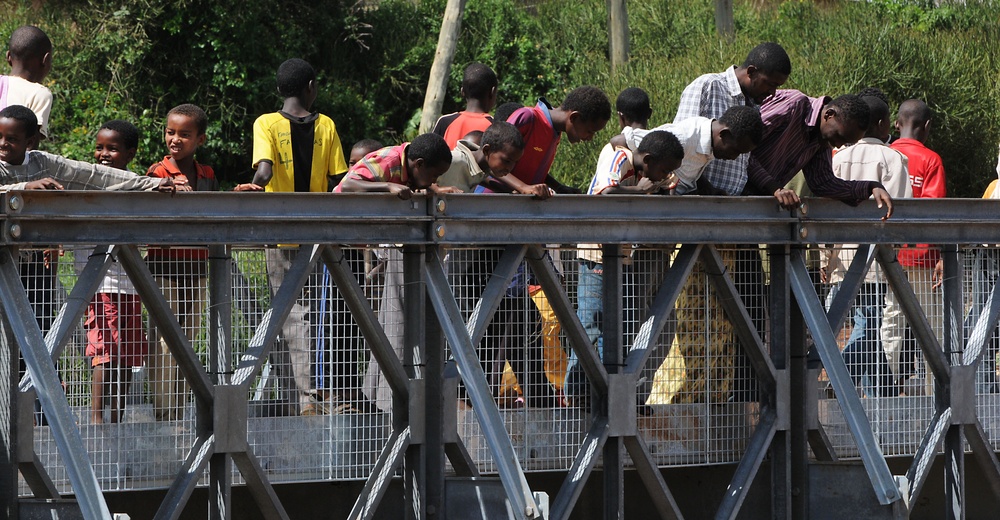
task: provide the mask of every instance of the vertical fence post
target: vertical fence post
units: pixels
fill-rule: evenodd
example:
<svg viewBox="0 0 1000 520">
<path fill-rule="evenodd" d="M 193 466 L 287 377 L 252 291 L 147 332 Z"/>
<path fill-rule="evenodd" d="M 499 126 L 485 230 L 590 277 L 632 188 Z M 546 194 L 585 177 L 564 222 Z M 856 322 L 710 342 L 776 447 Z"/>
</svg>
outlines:
<svg viewBox="0 0 1000 520">
<path fill-rule="evenodd" d="M 964 345 L 964 334 L 963 317 L 964 313 L 963 282 L 963 267 L 957 244 L 947 244 L 942 246 L 943 274 L 943 349 L 950 366 L 955 367 L 962 364 L 962 353 Z M 965 518 L 965 438 L 963 422 L 964 418 L 959 415 L 946 431 L 944 448 L 945 488 L 945 515 L 949 520 Z M 953 378 L 946 385 L 937 379 L 935 386 L 935 401 L 940 409 L 974 406 L 969 403 L 953 402 L 953 385 L 974 385 L 975 378 Z M 958 395 L 967 395 L 967 392 L 957 392 Z"/>
<path fill-rule="evenodd" d="M 210 349 L 209 353 L 210 375 L 214 385 L 224 385 L 229 383 L 232 370 L 231 355 L 232 321 L 232 267 L 229 247 L 225 245 L 211 245 L 209 249 L 209 319 L 210 327 L 209 331 Z M 231 454 L 223 452 L 212 454 L 209 467 L 210 480 L 209 493 L 209 519 L 214 520 L 228 520 L 231 516 Z M 199 423 L 199 430 L 203 426 Z"/>
</svg>

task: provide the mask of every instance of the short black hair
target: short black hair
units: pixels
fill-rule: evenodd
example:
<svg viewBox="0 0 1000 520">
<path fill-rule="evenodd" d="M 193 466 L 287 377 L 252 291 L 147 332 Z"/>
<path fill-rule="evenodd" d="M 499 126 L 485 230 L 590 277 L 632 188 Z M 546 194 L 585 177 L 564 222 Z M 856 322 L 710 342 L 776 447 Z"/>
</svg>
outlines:
<svg viewBox="0 0 1000 520">
<path fill-rule="evenodd" d="M 855 122 L 861 129 L 868 129 L 870 121 L 870 113 L 868 105 L 857 96 L 852 94 L 845 94 L 834 99 L 827 105 L 836 107 L 843 116 L 845 120 L 850 120 Z"/>
<path fill-rule="evenodd" d="M 493 118 L 494 121 L 501 121 L 506 122 L 513 113 L 524 106 L 523 104 L 516 102 L 507 102 L 498 106 L 495 111 Z"/>
<path fill-rule="evenodd" d="M 199 135 L 205 134 L 207 129 L 207 115 L 203 109 L 193 104 L 187 103 L 176 106 L 170 110 L 167 114 L 168 117 L 175 114 L 189 117 L 195 120 L 198 129 Z"/>
<path fill-rule="evenodd" d="M 351 150 L 358 149 L 367 150 L 366 154 L 380 149 L 385 146 L 379 141 L 374 139 L 366 138 L 358 141 L 352 146 Z"/>
<path fill-rule="evenodd" d="M 610 120 L 611 114 L 611 104 L 606 94 L 600 88 L 593 86 L 580 86 L 569 92 L 561 105 L 561 109 L 580 113 L 582 122 L 589 122 L 606 121 Z"/>
<path fill-rule="evenodd" d="M 302 94 L 308 86 L 309 82 L 316 79 L 316 73 L 312 66 L 304 60 L 297 58 L 291 58 L 279 65 L 276 78 L 279 94 L 285 98 L 298 96 Z"/>
<path fill-rule="evenodd" d="M 98 131 L 106 129 L 117 133 L 121 139 L 126 149 L 137 149 L 139 142 L 139 129 L 133 124 L 127 121 L 118 119 L 106 121 Z"/>
<path fill-rule="evenodd" d="M 25 132 L 25 137 L 30 138 L 35 136 L 39 131 L 37 118 L 34 112 L 30 109 L 21 105 L 9 105 L 0 111 L 0 118 L 6 118 L 13 119 L 19 122 L 23 125 Z"/>
<path fill-rule="evenodd" d="M 883 91 L 875 87 L 867 87 L 860 90 L 856 95 L 861 98 L 870 97 L 874 97 L 880 100 L 887 105 L 889 104 L 889 100 Z"/>
<path fill-rule="evenodd" d="M 869 111 L 869 125 L 874 124 L 881 120 L 887 120 L 890 116 L 888 103 L 876 96 L 858 96 L 862 101 L 867 104 Z"/>
<path fill-rule="evenodd" d="M 33 26 L 23 26 L 14 30 L 10 38 L 8 46 L 8 50 L 13 58 L 17 60 L 23 60 L 35 58 L 40 59 L 47 53 L 52 52 L 52 44 L 46 33 L 37 27 Z"/>
<path fill-rule="evenodd" d="M 676 136 L 671 132 L 663 130 L 649 132 L 641 141 L 637 149 L 637 153 L 646 153 L 658 158 L 673 158 L 679 160 L 683 160 L 684 156 L 684 151 L 683 147 Z"/>
<path fill-rule="evenodd" d="M 426 164 L 431 167 L 446 163 L 450 164 L 452 158 L 451 151 L 443 137 L 437 134 L 431 133 L 425 133 L 418 136 L 411 141 L 407 149 L 407 156 L 411 159 L 423 159 Z"/>
<path fill-rule="evenodd" d="M 905 123 L 917 126 L 921 126 L 932 119 L 932 112 L 928 105 L 923 101 L 918 99 L 909 99 L 900 104 L 898 115 L 898 120 Z"/>
<path fill-rule="evenodd" d="M 634 87 L 630 87 L 623 90 L 618 96 L 615 103 L 616 109 L 627 121 L 646 121 L 651 116 L 652 112 L 651 104 L 647 92 L 640 88 Z"/>
<path fill-rule="evenodd" d="M 498 86 L 498 79 L 496 74 L 489 66 L 476 62 L 468 64 L 464 70 L 462 86 L 465 98 L 478 99 L 484 99 L 489 95 L 492 90 Z"/>
<path fill-rule="evenodd" d="M 752 65 L 766 74 L 775 73 L 786 75 L 791 75 L 791 65 L 790 60 L 786 52 L 779 44 L 772 42 L 766 42 L 758 45 L 749 52 L 742 66 L 747 67 Z"/>
<path fill-rule="evenodd" d="M 481 146 L 490 145 L 491 149 L 498 152 L 508 146 L 511 146 L 518 150 L 523 150 L 525 145 L 523 137 L 518 129 L 513 124 L 503 121 L 494 121 L 487 129 L 484 133 L 480 144 Z"/>
<path fill-rule="evenodd" d="M 733 106 L 726 110 L 718 120 L 727 126 L 734 138 L 741 139 L 748 137 L 755 146 L 759 145 L 762 140 L 764 131 L 764 125 L 759 111 L 756 107 L 744 106 Z"/>
</svg>

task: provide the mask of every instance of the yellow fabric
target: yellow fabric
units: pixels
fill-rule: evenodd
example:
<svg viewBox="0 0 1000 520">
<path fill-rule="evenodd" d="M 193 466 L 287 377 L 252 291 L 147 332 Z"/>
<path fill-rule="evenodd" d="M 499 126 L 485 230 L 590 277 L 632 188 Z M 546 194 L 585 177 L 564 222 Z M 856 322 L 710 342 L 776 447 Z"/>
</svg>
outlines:
<svg viewBox="0 0 1000 520">
<path fill-rule="evenodd" d="M 255 169 L 260 161 L 267 160 L 272 163 L 272 178 L 265 188 L 267 192 L 294 192 L 295 188 L 290 121 L 279 112 L 261 115 L 253 124 L 253 159 L 252 164 Z M 310 180 L 310 192 L 328 192 L 328 176 L 345 173 L 348 169 L 334 122 L 327 116 L 319 114 L 314 123 L 314 146 Z"/>
<path fill-rule="evenodd" d="M 561 345 L 560 337 L 561 326 L 543 291 L 538 286 L 532 286 L 529 294 L 541 316 L 542 332 L 542 345 L 543 365 L 547 380 L 557 391 L 561 392 L 565 381 L 568 363 L 568 357 Z M 516 377 L 509 363 L 505 363 L 499 390 L 499 400 L 507 399 L 515 395 L 524 395 Z"/>
</svg>

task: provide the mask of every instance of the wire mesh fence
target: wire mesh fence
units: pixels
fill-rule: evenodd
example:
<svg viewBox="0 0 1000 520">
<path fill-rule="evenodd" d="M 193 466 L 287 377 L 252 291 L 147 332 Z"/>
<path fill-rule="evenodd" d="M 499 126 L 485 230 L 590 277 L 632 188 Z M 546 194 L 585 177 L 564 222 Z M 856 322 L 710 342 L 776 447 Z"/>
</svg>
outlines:
<svg viewBox="0 0 1000 520">
<path fill-rule="evenodd" d="M 248 442 L 272 482 L 367 478 L 388 437 L 391 423 L 391 392 L 363 334 L 327 268 L 318 261 L 309 273 L 249 394 Z M 637 422 L 656 461 L 663 466 L 717 464 L 738 462 L 760 417 L 758 382 L 714 283 L 725 278 L 735 286 L 755 330 L 768 343 L 768 254 L 756 245 L 717 246 L 723 271 L 698 263 L 682 288 L 667 324 L 638 379 Z M 165 487 L 174 479 L 196 437 L 195 400 L 159 330 L 118 263 L 113 263 L 57 367 L 103 490 L 121 490 Z M 528 471 L 568 470 L 588 429 L 589 385 L 548 295 L 525 261 L 516 270 L 481 341 L 475 344 L 490 388 L 521 464 Z M 884 455 L 905 455 L 914 453 L 934 412 L 926 365 L 879 267 L 872 267 L 836 336 Z M 207 368 L 210 360 L 208 250 L 201 247 L 144 248 L 145 262 L 195 353 Z M 236 368 L 288 272 L 297 248 L 261 247 L 232 249 L 229 274 L 232 290 L 231 370 Z M 406 357 L 404 293 L 409 289 L 401 247 L 391 245 L 346 248 L 344 259 L 391 343 L 406 366 L 420 373 L 422 359 Z M 603 269 L 600 245 L 549 245 L 543 260 L 552 264 L 593 347 L 603 354 Z M 21 253 L 21 275 L 44 334 L 93 250 L 81 247 L 63 251 L 38 249 Z M 627 353 L 677 250 L 673 246 L 623 246 L 622 359 Z M 450 247 L 445 260 L 449 284 L 464 318 L 468 321 L 502 255 L 503 248 Z M 966 329 L 974 324 L 997 278 L 998 249 L 979 246 L 963 249 Z M 913 255 L 899 251 L 901 263 L 934 332 L 942 339 L 943 298 L 934 276 L 935 248 Z M 819 295 L 832 302 L 856 246 L 844 245 L 809 250 L 809 264 Z M 980 419 L 989 431 L 1000 428 L 996 410 L 998 337 L 995 330 L 988 340 L 977 377 Z M 816 388 L 820 398 L 819 418 L 839 456 L 858 456 L 852 437 L 823 374 Z M 482 472 L 497 471 L 469 400 L 459 388 L 457 431 Z M 35 449 L 60 491 L 71 491 L 43 414 L 35 413 Z"/>
</svg>

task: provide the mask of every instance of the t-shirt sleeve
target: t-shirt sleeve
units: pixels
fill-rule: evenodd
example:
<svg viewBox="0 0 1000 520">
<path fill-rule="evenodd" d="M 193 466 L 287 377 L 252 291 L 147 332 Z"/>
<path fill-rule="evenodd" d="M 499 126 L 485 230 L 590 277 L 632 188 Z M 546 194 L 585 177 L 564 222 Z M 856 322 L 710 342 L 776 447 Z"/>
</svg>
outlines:
<svg viewBox="0 0 1000 520">
<path fill-rule="evenodd" d="M 170 177 L 169 173 L 163 165 L 162 166 L 162 161 L 152 164 L 147 171 L 147 175 L 153 177 L 163 178 Z"/>
<path fill-rule="evenodd" d="M 527 138 L 527 136 L 535 121 L 535 112 L 529 107 L 523 107 L 512 114 L 508 120 L 512 124 L 519 130 L 523 137 Z"/>
<path fill-rule="evenodd" d="M 273 141 L 272 136 L 265 124 L 265 119 L 263 115 L 253 122 L 252 168 L 256 170 L 260 161 L 265 160 L 275 164 L 277 161 L 277 153 Z"/>
<path fill-rule="evenodd" d="M 600 167 L 595 173 L 594 179 L 592 180 L 590 194 L 600 194 L 607 189 L 618 186 L 626 175 L 631 169 L 631 164 L 627 154 L 622 150 L 615 150 L 610 163 L 605 166 Z"/>
<path fill-rule="evenodd" d="M 332 131 L 331 142 L 332 149 L 330 154 L 330 162 L 328 166 L 328 171 L 329 175 L 339 175 L 348 171 L 348 167 L 344 157 L 342 143 L 335 126 L 334 126 Z"/>
</svg>

